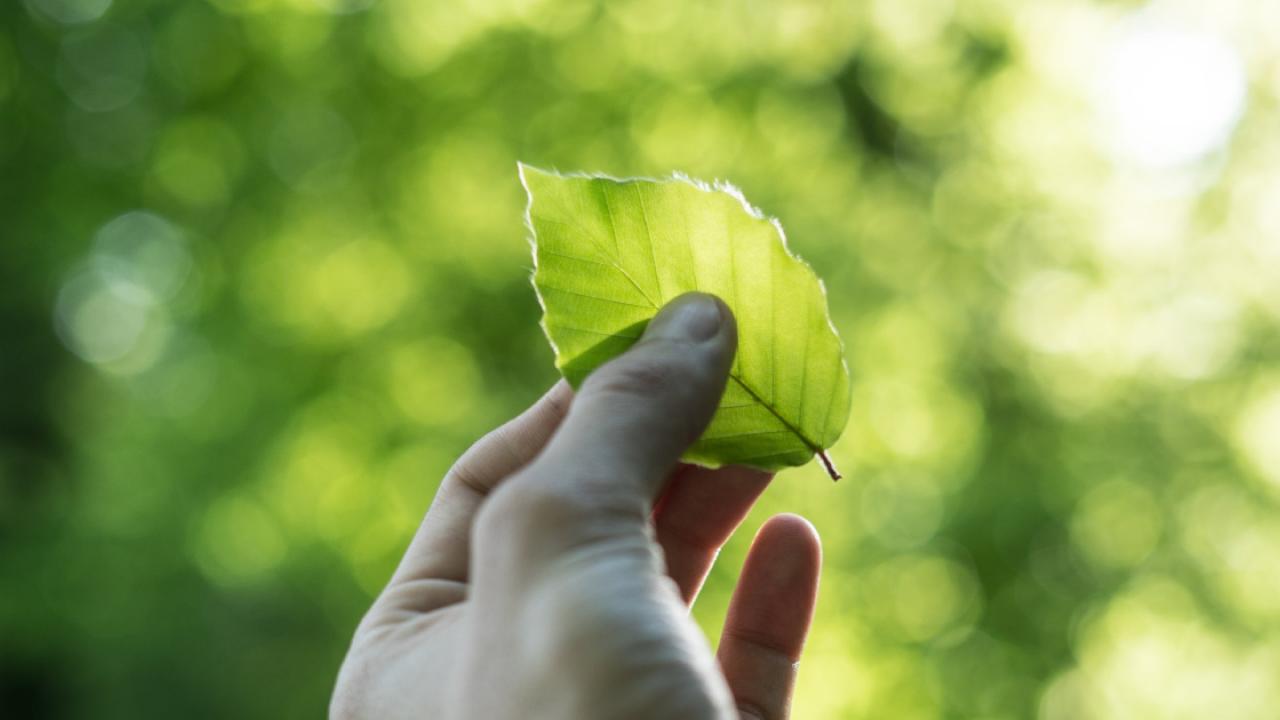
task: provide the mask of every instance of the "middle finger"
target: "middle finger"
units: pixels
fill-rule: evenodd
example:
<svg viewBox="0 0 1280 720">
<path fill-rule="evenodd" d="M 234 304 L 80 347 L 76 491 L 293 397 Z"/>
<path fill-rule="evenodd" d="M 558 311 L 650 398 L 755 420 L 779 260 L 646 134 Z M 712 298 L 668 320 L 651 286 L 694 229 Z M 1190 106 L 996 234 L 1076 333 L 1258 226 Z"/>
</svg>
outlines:
<svg viewBox="0 0 1280 720">
<path fill-rule="evenodd" d="M 665 555 L 668 573 L 675 581 L 686 604 L 692 604 L 721 548 L 749 512 L 753 504 L 771 480 L 772 473 L 739 466 L 711 469 L 690 465 L 680 465 L 672 476 L 654 509 L 653 520 L 656 537 Z"/>
</svg>

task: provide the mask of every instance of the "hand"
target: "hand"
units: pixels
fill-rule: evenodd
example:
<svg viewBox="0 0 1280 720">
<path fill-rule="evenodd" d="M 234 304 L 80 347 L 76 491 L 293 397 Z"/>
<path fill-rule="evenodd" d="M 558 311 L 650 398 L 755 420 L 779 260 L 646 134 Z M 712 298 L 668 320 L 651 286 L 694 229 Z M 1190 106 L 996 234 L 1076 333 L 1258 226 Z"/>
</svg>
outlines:
<svg viewBox="0 0 1280 720">
<path fill-rule="evenodd" d="M 687 612 L 719 550 L 771 479 L 766 473 L 735 466 L 714 470 L 678 464 L 678 458 L 707 426 L 723 391 L 736 346 L 736 326 L 728 308 L 712 296 L 689 293 L 662 309 L 633 349 L 592 373 L 575 398 L 562 382 L 523 414 L 477 442 L 449 472 L 397 571 L 360 625 L 338 679 L 330 712 L 336 720 L 396 720 L 401 718 L 459 720 L 569 719 L 618 720 L 786 719 L 798 661 L 815 602 L 821 553 L 814 529 L 799 516 L 774 516 L 756 537 L 734 594 L 716 658 Z"/>
</svg>

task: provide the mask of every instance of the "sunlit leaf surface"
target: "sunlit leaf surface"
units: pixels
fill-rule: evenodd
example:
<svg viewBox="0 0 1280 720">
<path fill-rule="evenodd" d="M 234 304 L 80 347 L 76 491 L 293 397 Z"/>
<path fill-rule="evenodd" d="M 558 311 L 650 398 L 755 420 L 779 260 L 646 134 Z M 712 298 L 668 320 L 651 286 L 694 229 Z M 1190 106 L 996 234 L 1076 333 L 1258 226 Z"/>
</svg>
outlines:
<svg viewBox="0 0 1280 720">
<path fill-rule="evenodd" d="M 713 467 L 732 462 L 772 470 L 803 464 L 838 440 L 849 414 L 849 378 L 840 341 L 829 320 L 825 293 L 813 270 L 788 251 L 780 225 L 749 205 L 737 190 L 727 185 L 712 186 L 680 177 L 664 181 L 556 174 L 521 165 L 521 176 L 529 195 L 528 220 L 534 233 L 535 285 L 544 309 L 543 325 L 556 351 L 556 364 L 575 387 L 597 366 L 631 346 L 660 307 L 682 294 L 695 290 L 720 296 L 733 311 L 738 324 L 739 347 L 721 403 L 707 431 L 689 451 L 686 459 Z"/>
</svg>

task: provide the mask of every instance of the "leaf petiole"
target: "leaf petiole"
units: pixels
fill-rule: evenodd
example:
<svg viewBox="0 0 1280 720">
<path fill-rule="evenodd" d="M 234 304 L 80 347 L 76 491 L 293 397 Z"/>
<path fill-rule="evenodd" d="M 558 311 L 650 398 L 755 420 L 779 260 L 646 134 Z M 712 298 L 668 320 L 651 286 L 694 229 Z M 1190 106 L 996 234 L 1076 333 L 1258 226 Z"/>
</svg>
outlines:
<svg viewBox="0 0 1280 720">
<path fill-rule="evenodd" d="M 822 450 L 817 453 L 817 457 L 821 462 L 833 481 L 837 481 L 843 477 L 839 472 L 824 450 Z"/>
</svg>

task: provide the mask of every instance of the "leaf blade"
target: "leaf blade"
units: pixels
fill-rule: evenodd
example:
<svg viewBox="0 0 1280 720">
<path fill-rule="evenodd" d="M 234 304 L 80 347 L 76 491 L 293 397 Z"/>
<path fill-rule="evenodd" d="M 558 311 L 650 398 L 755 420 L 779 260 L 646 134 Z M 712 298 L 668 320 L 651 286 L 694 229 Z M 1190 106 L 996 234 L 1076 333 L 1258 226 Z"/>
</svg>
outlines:
<svg viewBox="0 0 1280 720">
<path fill-rule="evenodd" d="M 716 293 L 731 307 L 739 324 L 739 347 L 724 396 L 706 432 L 687 452 L 686 459 L 704 465 L 747 464 L 769 470 L 804 464 L 837 441 L 848 419 L 850 384 L 842 346 L 827 312 L 825 291 L 814 270 L 788 250 L 781 226 L 749 205 L 737 190 L 725 185 L 710 186 L 679 176 L 663 181 L 548 172 L 521 163 L 520 177 L 529 197 L 526 220 L 530 230 L 535 266 L 533 285 L 544 312 L 542 324 L 556 355 L 556 365 L 575 387 L 590 371 L 631 345 L 663 304 L 688 291 Z"/>
</svg>

